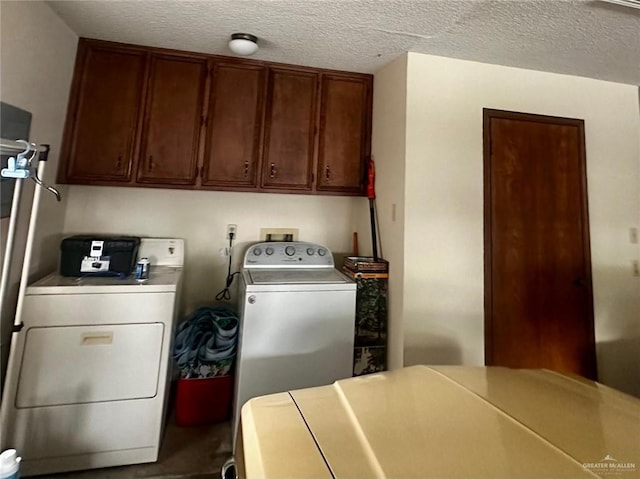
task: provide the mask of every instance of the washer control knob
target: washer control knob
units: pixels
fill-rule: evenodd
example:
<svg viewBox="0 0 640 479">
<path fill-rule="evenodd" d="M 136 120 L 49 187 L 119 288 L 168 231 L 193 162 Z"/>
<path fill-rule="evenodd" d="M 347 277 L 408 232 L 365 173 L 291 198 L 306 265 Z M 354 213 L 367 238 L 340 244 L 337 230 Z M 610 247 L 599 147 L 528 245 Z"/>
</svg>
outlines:
<svg viewBox="0 0 640 479">
<path fill-rule="evenodd" d="M 258 247 L 257 247 L 253 249 L 253 254 L 256 256 L 260 256 L 262 253 L 262 249 Z"/>
<path fill-rule="evenodd" d="M 268 247 L 265 249 L 265 253 L 270 256 L 271 255 L 274 253 L 274 249 L 272 247 Z"/>
<path fill-rule="evenodd" d="M 314 253 L 314 249 L 312 248 L 307 248 L 307 250 L 306 251 L 309 256 L 312 256 Z"/>
<path fill-rule="evenodd" d="M 327 252 L 325 249 L 321 248 L 319 249 L 318 250 L 318 255 L 321 256 L 325 256 Z"/>
<path fill-rule="evenodd" d="M 254 304 L 256 301 L 256 297 L 253 295 L 252 295 L 248 297 L 248 301 L 250 304 Z"/>
<path fill-rule="evenodd" d="M 293 256 L 295 253 L 295 247 L 291 246 L 287 246 L 285 249 L 285 254 L 288 256 Z"/>
</svg>

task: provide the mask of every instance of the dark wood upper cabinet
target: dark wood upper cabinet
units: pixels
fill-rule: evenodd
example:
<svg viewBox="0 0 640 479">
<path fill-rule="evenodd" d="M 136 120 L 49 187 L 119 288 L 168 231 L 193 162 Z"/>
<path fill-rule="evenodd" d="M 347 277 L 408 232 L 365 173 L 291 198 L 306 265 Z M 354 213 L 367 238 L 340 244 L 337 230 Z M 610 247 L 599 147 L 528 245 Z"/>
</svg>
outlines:
<svg viewBox="0 0 640 479">
<path fill-rule="evenodd" d="M 262 187 L 289 190 L 311 190 L 314 149 L 318 74 L 313 72 L 274 68 L 270 70 L 266 112 L 265 134 L 262 170 Z"/>
<path fill-rule="evenodd" d="M 63 183 L 336 195 L 364 195 L 366 159 L 370 156 L 372 75 L 343 72 L 124 44 L 80 38 L 59 165 L 58 182 Z"/>
<path fill-rule="evenodd" d="M 256 188 L 258 180 L 258 168 L 265 92 L 266 68 L 258 65 L 246 65 L 238 63 L 218 63 L 213 66 L 210 91 L 207 136 L 202 185 L 209 186 L 234 188 Z"/>
<path fill-rule="evenodd" d="M 203 97 L 207 68 L 206 59 L 159 54 L 151 55 L 149 83 L 144 120 L 144 127 L 137 181 L 144 183 L 187 185 L 194 185 L 197 175 L 198 149 L 201 125 L 203 120 Z"/>
<path fill-rule="evenodd" d="M 134 159 L 139 113 L 142 97 L 146 58 L 145 52 L 113 47 L 108 48 L 81 41 L 79 46 L 65 133 L 64 145 L 61 154 L 61 165 L 58 177 L 59 182 L 84 183 L 104 181 L 109 182 L 126 182 L 130 180 Z"/>
<path fill-rule="evenodd" d="M 367 158 L 370 154 L 371 94 L 372 83 L 370 77 L 333 74 L 326 74 L 322 76 L 321 89 L 321 104 L 316 189 L 320 191 L 363 194 L 365 186 L 365 167 Z"/>
</svg>

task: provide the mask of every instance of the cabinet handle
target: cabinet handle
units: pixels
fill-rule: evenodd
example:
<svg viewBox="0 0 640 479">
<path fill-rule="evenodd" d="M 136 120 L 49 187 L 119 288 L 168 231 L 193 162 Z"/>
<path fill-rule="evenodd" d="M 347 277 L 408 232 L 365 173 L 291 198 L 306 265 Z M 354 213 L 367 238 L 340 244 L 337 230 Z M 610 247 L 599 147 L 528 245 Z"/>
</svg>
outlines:
<svg viewBox="0 0 640 479">
<path fill-rule="evenodd" d="M 270 170 L 270 178 L 274 178 L 277 177 L 277 170 L 274 163 L 271 163 Z"/>
<path fill-rule="evenodd" d="M 121 167 L 122 163 L 122 157 L 123 156 L 119 155 L 116 162 L 116 168 L 118 171 Z"/>
<path fill-rule="evenodd" d="M 149 156 L 148 166 L 149 170 L 149 171 L 153 171 L 154 165 L 153 156 Z"/>
<path fill-rule="evenodd" d="M 326 181 L 330 181 L 331 177 L 330 171 L 330 167 L 327 165 L 325 168 L 325 179 Z"/>
<path fill-rule="evenodd" d="M 245 177 L 248 176 L 249 170 L 249 163 L 250 162 L 246 161 L 244 163 L 244 175 Z"/>
</svg>

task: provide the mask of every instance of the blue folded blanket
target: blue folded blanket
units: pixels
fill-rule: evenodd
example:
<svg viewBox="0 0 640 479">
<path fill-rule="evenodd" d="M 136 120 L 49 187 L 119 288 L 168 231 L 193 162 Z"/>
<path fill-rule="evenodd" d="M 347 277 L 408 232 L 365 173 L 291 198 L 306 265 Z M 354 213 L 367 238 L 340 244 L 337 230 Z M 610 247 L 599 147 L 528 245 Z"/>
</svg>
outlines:
<svg viewBox="0 0 640 479">
<path fill-rule="evenodd" d="M 239 322 L 238 317 L 231 309 L 224 307 L 201 307 L 179 325 L 177 329 L 173 351 L 173 356 L 176 360 L 179 368 L 181 378 L 204 378 L 228 375 L 231 371 L 235 357 Z"/>
</svg>

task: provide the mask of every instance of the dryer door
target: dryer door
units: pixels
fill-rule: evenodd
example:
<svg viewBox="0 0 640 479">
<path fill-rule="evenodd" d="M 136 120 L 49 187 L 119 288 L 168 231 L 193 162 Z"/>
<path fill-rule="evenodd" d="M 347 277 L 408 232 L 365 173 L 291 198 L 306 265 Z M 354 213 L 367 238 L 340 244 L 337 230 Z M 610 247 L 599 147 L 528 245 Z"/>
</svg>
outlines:
<svg viewBox="0 0 640 479">
<path fill-rule="evenodd" d="M 21 365 L 16 398 L 16 408 L 22 408 L 145 398 L 154 397 L 157 392 L 164 325 L 160 323 L 92 326 L 35 327 L 27 330 L 23 360 Z"/>
</svg>

